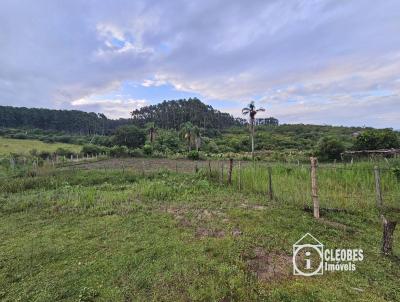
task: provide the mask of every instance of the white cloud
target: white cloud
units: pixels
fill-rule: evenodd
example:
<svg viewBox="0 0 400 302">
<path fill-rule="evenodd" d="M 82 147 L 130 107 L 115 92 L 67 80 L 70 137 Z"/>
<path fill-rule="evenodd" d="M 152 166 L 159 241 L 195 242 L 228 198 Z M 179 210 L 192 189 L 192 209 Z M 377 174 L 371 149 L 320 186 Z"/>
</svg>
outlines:
<svg viewBox="0 0 400 302">
<path fill-rule="evenodd" d="M 96 112 L 100 113 L 104 113 L 108 118 L 118 118 L 122 117 L 125 118 L 129 118 L 132 110 L 138 109 L 144 106 L 149 105 L 148 101 L 143 99 L 121 99 L 123 98 L 115 99 L 100 99 L 83 98 L 72 101 L 71 104 L 76 109 Z"/>
<path fill-rule="evenodd" d="M 388 94 L 395 101 L 399 94 L 400 40 L 397 35 L 400 24 L 400 3 L 395 0 L 390 0 L 371 3 L 363 0 L 346 1 L 326 0 L 301 1 L 257 0 L 248 2 L 227 0 L 217 1 L 143 1 L 63 1 L 39 0 L 34 2 L 3 0 L 0 5 L 0 103 L 6 105 L 51 107 L 70 106 L 77 107 L 76 100 L 87 100 L 115 89 L 124 81 L 141 83 L 140 87 L 156 87 L 171 83 L 176 89 L 197 93 L 207 99 L 237 102 L 238 108 L 252 98 L 263 101 L 270 112 L 289 121 L 330 121 L 337 124 L 346 122 L 350 113 L 353 123 L 400 127 L 400 122 L 392 119 L 393 112 L 400 114 L 396 101 L 388 102 Z M 99 110 L 107 110 L 116 116 L 129 101 L 119 104 L 114 102 L 81 104 L 82 109 L 95 107 Z M 357 111 L 347 112 L 344 106 L 363 108 L 363 116 L 357 116 Z M 336 110 L 334 116 L 325 109 L 327 104 Z M 309 111 L 311 107 L 316 108 L 312 116 L 300 110 Z"/>
</svg>

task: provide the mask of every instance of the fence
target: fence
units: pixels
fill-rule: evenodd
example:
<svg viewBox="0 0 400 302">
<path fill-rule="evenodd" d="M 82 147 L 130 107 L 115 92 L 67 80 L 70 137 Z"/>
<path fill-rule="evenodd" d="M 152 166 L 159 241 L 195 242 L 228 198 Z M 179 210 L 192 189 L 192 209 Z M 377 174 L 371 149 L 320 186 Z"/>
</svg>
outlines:
<svg viewBox="0 0 400 302">
<path fill-rule="evenodd" d="M 260 162 L 234 162 L 230 178 L 230 162 L 224 161 L 211 163 L 208 173 L 214 176 L 219 183 L 226 185 L 231 184 L 232 187 L 244 192 L 264 195 L 267 200 L 273 200 L 281 202 L 302 205 L 311 205 L 314 196 L 318 197 L 320 206 L 326 208 L 339 208 L 358 211 L 369 209 L 376 209 L 376 170 L 379 173 L 381 196 L 387 206 L 400 206 L 400 180 L 392 168 L 376 168 L 365 164 L 343 165 L 315 165 L 315 177 L 314 188 L 318 191 L 313 193 L 312 166 L 308 165 L 271 164 Z"/>
<path fill-rule="evenodd" d="M 311 211 L 316 219 L 320 219 L 320 209 L 327 211 L 359 212 L 368 211 L 378 211 L 383 223 L 382 253 L 387 255 L 392 253 L 393 236 L 396 225 L 400 218 L 400 176 L 399 169 L 372 167 L 368 164 L 335 165 L 324 165 L 318 166 L 316 158 L 311 158 L 310 166 L 290 165 L 269 165 L 254 161 L 251 165 L 244 165 L 239 161 L 234 169 L 232 159 L 229 163 L 229 169 L 224 169 L 225 162 L 220 163 L 219 183 L 222 185 L 227 184 L 232 186 L 238 190 L 245 192 L 262 194 L 267 200 L 302 205 Z M 210 167 L 209 174 L 211 178 L 213 173 Z M 218 169 L 213 172 L 218 174 Z"/>
</svg>

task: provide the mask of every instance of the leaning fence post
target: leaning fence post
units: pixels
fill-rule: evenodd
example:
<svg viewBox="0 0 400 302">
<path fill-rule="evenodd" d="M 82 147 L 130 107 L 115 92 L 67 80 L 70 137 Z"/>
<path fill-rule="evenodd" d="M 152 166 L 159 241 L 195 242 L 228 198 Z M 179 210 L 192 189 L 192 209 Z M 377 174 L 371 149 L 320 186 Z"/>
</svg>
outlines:
<svg viewBox="0 0 400 302">
<path fill-rule="evenodd" d="M 319 208 L 320 210 L 319 203 L 318 194 L 317 175 L 317 158 L 315 157 L 310 157 L 311 165 L 311 185 L 312 193 L 313 209 L 313 213 L 315 218 L 320 218 L 320 213 Z"/>
<path fill-rule="evenodd" d="M 378 166 L 375 166 L 374 169 L 375 186 L 376 194 L 376 204 L 379 210 L 381 210 L 382 206 L 382 196 L 380 180 L 380 172 Z"/>
<path fill-rule="evenodd" d="M 229 164 L 228 179 L 228 184 L 231 185 L 232 183 L 232 176 L 233 164 L 233 160 L 231 157 L 229 160 Z"/>
<path fill-rule="evenodd" d="M 273 195 L 272 178 L 272 170 L 271 166 L 268 166 L 268 192 L 269 200 L 272 201 L 273 199 Z"/>
</svg>

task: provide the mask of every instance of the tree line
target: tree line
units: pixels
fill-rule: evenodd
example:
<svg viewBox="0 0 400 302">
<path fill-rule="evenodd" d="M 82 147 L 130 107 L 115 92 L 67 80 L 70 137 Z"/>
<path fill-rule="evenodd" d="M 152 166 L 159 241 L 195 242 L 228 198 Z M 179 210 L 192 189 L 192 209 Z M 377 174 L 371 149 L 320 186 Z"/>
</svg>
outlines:
<svg viewBox="0 0 400 302">
<path fill-rule="evenodd" d="M 63 131 L 70 133 L 76 133 L 81 135 L 108 134 L 112 132 L 120 126 L 131 123 L 129 119 L 123 119 L 115 120 L 109 119 L 103 114 L 90 113 L 77 110 L 55 110 L 39 108 L 11 107 L 12 106 L 0 106 L 0 128 L 33 128 L 45 130 Z"/>
<path fill-rule="evenodd" d="M 215 109 L 211 106 L 203 103 L 197 98 L 191 98 L 187 99 L 183 99 L 167 101 L 154 105 L 146 106 L 135 110 L 131 113 L 134 124 L 141 127 L 150 122 L 153 122 L 158 128 L 179 130 L 183 123 L 190 121 L 193 125 L 204 129 L 216 129 L 220 130 L 226 128 L 236 125 L 240 125 L 243 119 L 236 119 L 230 114 L 221 112 Z"/>
</svg>

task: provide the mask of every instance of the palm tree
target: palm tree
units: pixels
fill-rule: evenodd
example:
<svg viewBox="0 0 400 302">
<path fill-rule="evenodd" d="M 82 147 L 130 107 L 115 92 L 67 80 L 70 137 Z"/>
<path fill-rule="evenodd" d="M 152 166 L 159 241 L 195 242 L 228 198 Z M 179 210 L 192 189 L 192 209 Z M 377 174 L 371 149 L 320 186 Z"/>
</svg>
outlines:
<svg viewBox="0 0 400 302">
<path fill-rule="evenodd" d="M 248 114 L 250 118 L 250 127 L 251 143 L 252 157 L 254 160 L 254 144 L 255 124 L 255 117 L 258 112 L 262 112 L 266 110 L 263 108 L 256 109 L 254 102 L 252 100 L 248 106 L 242 109 L 242 113 L 243 115 L 247 115 Z"/>
<path fill-rule="evenodd" d="M 201 137 L 200 128 L 196 126 L 194 126 L 192 130 L 193 138 L 193 139 L 195 143 L 196 151 L 200 151 L 199 150 L 201 143 Z"/>
<path fill-rule="evenodd" d="M 149 135 L 149 139 L 151 144 L 153 144 L 153 143 L 155 139 L 156 131 L 156 127 L 154 122 L 149 122 L 145 125 L 147 132 L 148 130 Z"/>
<path fill-rule="evenodd" d="M 190 153 L 191 149 L 191 146 L 193 135 L 194 126 L 193 125 L 191 122 L 187 122 L 181 125 L 180 133 L 180 136 L 186 140 L 188 144 L 188 150 Z"/>
</svg>

